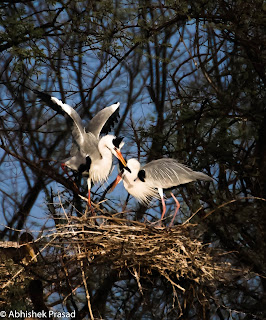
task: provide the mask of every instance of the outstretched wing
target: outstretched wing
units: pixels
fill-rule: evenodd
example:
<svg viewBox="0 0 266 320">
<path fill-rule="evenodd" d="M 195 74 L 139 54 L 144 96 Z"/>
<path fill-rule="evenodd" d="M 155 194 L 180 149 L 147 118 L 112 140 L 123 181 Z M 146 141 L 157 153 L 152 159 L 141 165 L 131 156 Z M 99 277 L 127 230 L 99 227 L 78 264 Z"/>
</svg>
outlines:
<svg viewBox="0 0 266 320">
<path fill-rule="evenodd" d="M 72 107 L 67 104 L 62 103 L 62 101 L 61 101 L 55 97 L 52 97 L 51 100 L 55 103 L 62 108 L 63 111 L 69 115 L 72 119 L 74 124 L 73 129 L 73 135 L 76 140 L 80 146 L 81 146 L 84 141 L 84 138 L 85 130 L 83 126 L 82 121 L 80 117 L 76 111 Z"/>
<path fill-rule="evenodd" d="M 34 91 L 40 99 L 47 103 L 47 105 L 57 112 L 58 113 L 65 115 L 66 113 L 73 121 L 73 135 L 75 139 L 80 146 L 82 146 L 84 139 L 85 130 L 80 117 L 76 111 L 70 106 L 67 104 L 65 104 L 60 100 L 45 93 L 41 92 L 37 90 L 34 90 Z"/>
<path fill-rule="evenodd" d="M 95 135 L 96 138 L 99 138 L 100 134 L 107 134 L 118 120 L 119 116 L 119 109 L 120 103 L 118 102 L 106 108 L 105 108 L 97 113 L 90 121 L 87 127 L 87 132 L 90 132 Z"/>
</svg>

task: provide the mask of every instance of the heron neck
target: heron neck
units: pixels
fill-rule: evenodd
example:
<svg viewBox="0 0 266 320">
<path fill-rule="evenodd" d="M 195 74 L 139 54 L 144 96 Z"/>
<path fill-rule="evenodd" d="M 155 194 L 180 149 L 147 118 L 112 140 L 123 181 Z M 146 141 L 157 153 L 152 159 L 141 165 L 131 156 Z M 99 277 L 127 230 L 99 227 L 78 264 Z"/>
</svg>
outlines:
<svg viewBox="0 0 266 320">
<path fill-rule="evenodd" d="M 99 152 L 101 155 L 102 159 L 111 159 L 112 161 L 112 153 L 110 149 L 104 145 L 100 145 L 100 142 L 98 146 Z"/>
<path fill-rule="evenodd" d="M 92 161 L 91 167 L 90 170 L 90 177 L 94 183 L 99 182 L 103 182 L 108 178 L 112 165 L 112 154 L 111 152 L 106 146 L 101 148 L 100 149 L 100 146 L 98 147 L 101 158 L 96 160 L 97 161 Z"/>
<path fill-rule="evenodd" d="M 137 179 L 138 175 L 137 176 L 138 172 L 138 171 L 133 170 L 132 169 L 130 174 L 128 171 L 125 171 L 125 173 L 123 179 L 127 181 L 127 182 L 131 184 L 131 183 L 135 183 L 133 182 Z"/>
</svg>

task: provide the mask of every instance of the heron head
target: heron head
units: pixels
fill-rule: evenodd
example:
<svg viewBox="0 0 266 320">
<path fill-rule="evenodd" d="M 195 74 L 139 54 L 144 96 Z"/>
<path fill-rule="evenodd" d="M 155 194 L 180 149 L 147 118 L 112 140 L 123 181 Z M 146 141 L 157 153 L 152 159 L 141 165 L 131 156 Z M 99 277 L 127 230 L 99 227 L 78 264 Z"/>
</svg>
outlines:
<svg viewBox="0 0 266 320">
<path fill-rule="evenodd" d="M 112 142 L 113 142 L 113 144 L 117 149 L 121 149 L 124 145 L 123 139 L 125 138 L 123 137 L 115 137 Z"/>
<path fill-rule="evenodd" d="M 107 135 L 100 139 L 99 146 L 98 144 L 99 150 L 104 147 L 105 148 L 109 149 L 113 155 L 117 157 L 121 162 L 124 167 L 127 167 L 127 164 L 124 158 L 121 153 L 120 148 L 124 145 L 123 138 L 121 137 L 116 137 L 112 135 Z"/>
<path fill-rule="evenodd" d="M 105 145 L 111 151 L 113 155 L 117 157 L 124 167 L 127 167 L 127 164 L 120 150 L 123 147 L 124 143 L 122 140 L 123 140 L 123 137 L 117 137 L 110 135 L 108 135 L 101 139 L 105 139 L 106 141 Z"/>
<path fill-rule="evenodd" d="M 129 159 L 127 164 L 128 168 L 132 171 L 137 172 L 139 171 L 141 166 L 140 167 L 140 162 L 136 159 L 132 158 L 130 159 Z"/>
</svg>

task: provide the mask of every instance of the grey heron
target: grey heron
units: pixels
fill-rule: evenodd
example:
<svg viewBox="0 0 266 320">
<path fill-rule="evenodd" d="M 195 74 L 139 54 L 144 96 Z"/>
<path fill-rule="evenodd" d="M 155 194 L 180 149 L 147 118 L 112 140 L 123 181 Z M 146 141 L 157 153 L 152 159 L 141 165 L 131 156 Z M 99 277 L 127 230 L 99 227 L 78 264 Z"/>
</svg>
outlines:
<svg viewBox="0 0 266 320">
<path fill-rule="evenodd" d="M 127 170 L 122 169 L 116 179 L 111 188 L 112 191 L 122 178 L 125 189 L 142 204 L 147 205 L 152 198 L 161 199 L 162 205 L 162 213 L 160 221 L 163 219 L 166 209 L 163 193 L 164 189 L 173 189 L 179 185 L 198 180 L 209 181 L 213 181 L 213 179 L 207 175 L 203 173 L 195 171 L 180 163 L 176 160 L 171 158 L 161 158 L 163 159 L 154 160 L 141 167 L 140 162 L 135 159 L 129 159 L 127 162 Z M 180 207 L 179 203 L 172 191 L 170 193 L 176 204 L 176 207 L 170 226 L 172 226 L 173 222 Z"/>
<path fill-rule="evenodd" d="M 38 97 L 45 102 L 54 110 L 61 114 L 67 114 L 73 121 L 73 127 L 72 134 L 78 146 L 78 147 L 73 146 L 71 152 L 71 157 L 61 165 L 64 172 L 66 167 L 79 172 L 86 176 L 87 176 L 88 194 L 88 204 L 93 212 L 91 204 L 91 183 L 102 183 L 108 179 L 112 166 L 112 155 L 115 155 L 124 166 L 127 166 L 126 162 L 123 157 L 120 150 L 124 144 L 122 138 L 111 135 L 106 135 L 100 138 L 100 133 L 108 131 L 110 128 L 104 128 L 110 118 L 111 122 L 117 121 L 113 116 L 121 103 L 118 102 L 101 110 L 92 118 L 88 124 L 88 130 L 83 126 L 81 118 L 75 110 L 70 106 L 64 103 L 58 99 L 40 91 L 34 90 Z"/>
</svg>

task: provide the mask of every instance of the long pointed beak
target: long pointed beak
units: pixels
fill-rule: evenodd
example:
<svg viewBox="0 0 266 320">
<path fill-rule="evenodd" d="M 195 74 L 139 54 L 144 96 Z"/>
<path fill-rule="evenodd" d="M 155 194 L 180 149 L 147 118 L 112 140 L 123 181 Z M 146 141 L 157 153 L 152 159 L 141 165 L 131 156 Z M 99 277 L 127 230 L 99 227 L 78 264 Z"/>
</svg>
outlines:
<svg viewBox="0 0 266 320">
<path fill-rule="evenodd" d="M 122 153 L 118 150 L 116 150 L 116 155 L 119 160 L 120 160 L 124 167 L 127 167 L 127 164 L 125 160 L 122 155 Z"/>
<path fill-rule="evenodd" d="M 122 178 L 122 171 L 120 171 L 120 172 L 117 176 L 115 180 L 111 183 L 110 188 L 108 191 L 108 193 L 112 192 L 119 183 L 121 182 Z"/>
</svg>

